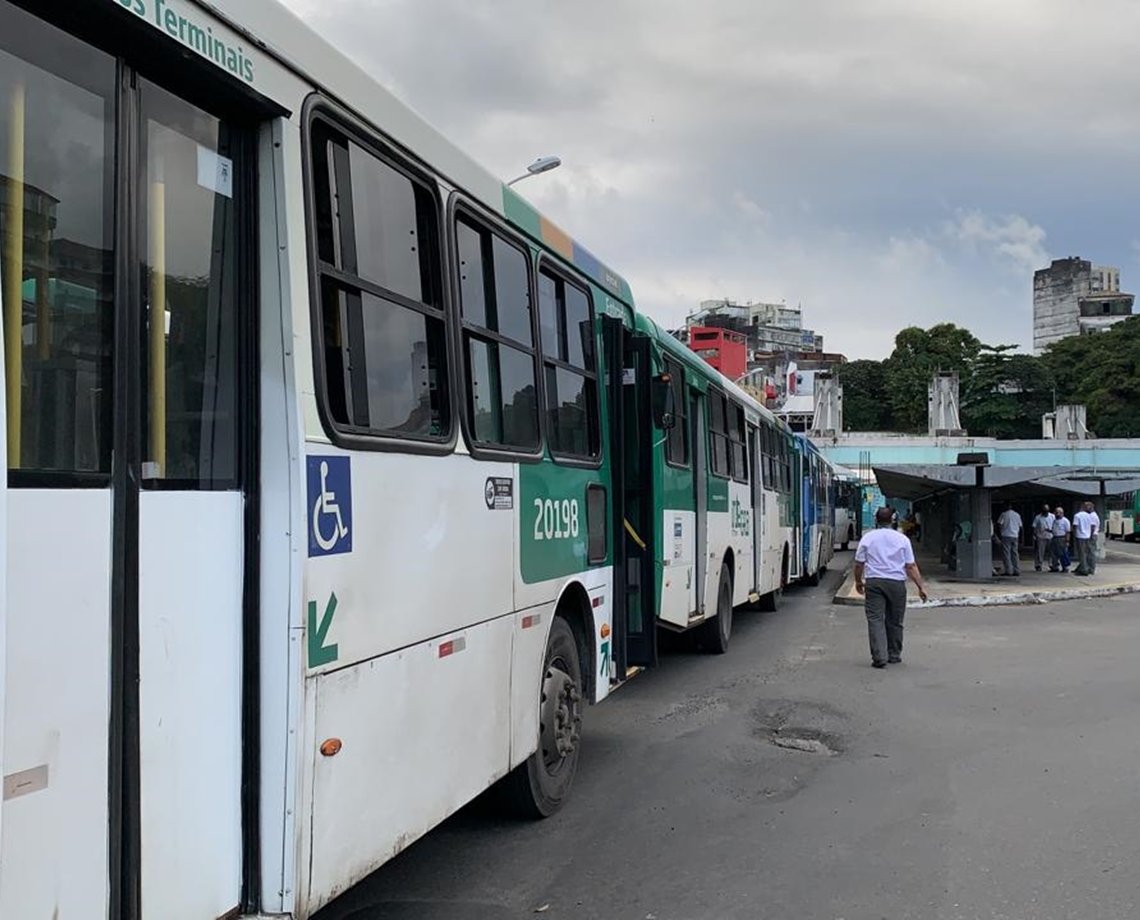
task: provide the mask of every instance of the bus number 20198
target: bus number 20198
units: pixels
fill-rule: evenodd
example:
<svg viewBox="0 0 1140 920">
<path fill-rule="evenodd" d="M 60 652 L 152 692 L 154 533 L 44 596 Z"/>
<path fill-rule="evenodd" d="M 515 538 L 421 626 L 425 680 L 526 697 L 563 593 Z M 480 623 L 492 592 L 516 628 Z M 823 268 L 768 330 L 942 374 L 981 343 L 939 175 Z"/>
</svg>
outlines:
<svg viewBox="0 0 1140 920">
<path fill-rule="evenodd" d="M 580 531 L 580 519 L 579 504 L 577 500 L 546 500 L 535 498 L 534 502 L 535 510 L 534 537 L 535 541 L 578 538 Z"/>
</svg>

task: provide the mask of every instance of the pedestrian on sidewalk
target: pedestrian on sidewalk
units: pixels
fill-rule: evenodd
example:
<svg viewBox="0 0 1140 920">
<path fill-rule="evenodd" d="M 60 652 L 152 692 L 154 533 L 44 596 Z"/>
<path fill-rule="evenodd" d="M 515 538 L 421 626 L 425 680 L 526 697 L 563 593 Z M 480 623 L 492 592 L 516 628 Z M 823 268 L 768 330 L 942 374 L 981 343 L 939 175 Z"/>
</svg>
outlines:
<svg viewBox="0 0 1140 920">
<path fill-rule="evenodd" d="M 1069 546 L 1071 523 L 1066 517 L 1062 506 L 1057 506 L 1054 512 L 1052 557 L 1050 572 L 1068 572 L 1070 564 Z"/>
<path fill-rule="evenodd" d="M 1073 574 L 1080 576 L 1088 576 L 1095 573 L 1096 565 L 1096 554 L 1095 543 L 1100 527 L 1099 517 L 1096 513 L 1092 502 L 1085 502 L 1083 508 L 1075 514 L 1073 521 L 1073 533 L 1075 538 L 1077 555 L 1077 566 Z"/>
<path fill-rule="evenodd" d="M 1033 520 L 1033 529 L 1035 541 L 1035 571 L 1041 572 L 1051 552 L 1053 537 L 1053 531 L 1054 517 L 1046 503 Z"/>
<path fill-rule="evenodd" d="M 1019 559 L 1019 542 L 1023 524 L 1021 516 L 1013 507 L 1012 503 L 1007 503 L 1006 508 L 999 517 L 997 522 L 1001 541 L 1004 570 L 1002 574 L 1006 576 L 1020 576 Z"/>
<path fill-rule="evenodd" d="M 927 600 L 926 586 L 916 563 L 911 540 L 892 528 L 894 513 L 888 506 L 876 511 L 876 528 L 863 536 L 856 550 L 854 574 L 856 592 L 865 596 L 865 614 L 867 619 L 870 650 L 873 668 L 884 668 L 888 663 L 901 663 L 908 577 L 914 582 L 923 601 Z"/>
</svg>

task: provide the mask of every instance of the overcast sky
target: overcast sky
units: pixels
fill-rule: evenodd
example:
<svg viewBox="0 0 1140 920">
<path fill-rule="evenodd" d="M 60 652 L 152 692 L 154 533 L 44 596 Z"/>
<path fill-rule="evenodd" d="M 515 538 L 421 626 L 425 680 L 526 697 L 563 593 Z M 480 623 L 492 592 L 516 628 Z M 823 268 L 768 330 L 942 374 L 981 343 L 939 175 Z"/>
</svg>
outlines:
<svg viewBox="0 0 1140 920">
<path fill-rule="evenodd" d="M 494 173 L 509 179 L 539 154 L 559 154 L 564 167 L 517 187 L 543 211 L 631 282 L 638 307 L 671 327 L 708 297 L 802 303 L 806 324 L 824 335 L 826 348 L 854 358 L 886 356 L 900 327 L 954 320 L 990 343 L 1031 343 L 1032 271 L 1069 254 L 1121 267 L 1124 289 L 1140 288 L 1140 228 L 1137 223 L 1140 134 L 1140 3 L 1114 0 L 1078 5 L 1068 0 L 640 0 L 285 0 L 319 31 Z"/>
</svg>

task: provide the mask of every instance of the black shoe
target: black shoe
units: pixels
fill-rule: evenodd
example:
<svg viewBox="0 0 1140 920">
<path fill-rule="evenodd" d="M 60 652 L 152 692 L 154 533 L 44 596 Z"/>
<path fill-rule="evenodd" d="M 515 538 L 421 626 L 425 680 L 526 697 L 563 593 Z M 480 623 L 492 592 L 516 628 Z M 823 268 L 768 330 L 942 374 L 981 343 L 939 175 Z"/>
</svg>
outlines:
<svg viewBox="0 0 1140 920">
<path fill-rule="evenodd" d="M 887 662 L 883 661 L 872 661 L 872 667 L 877 669 L 881 669 L 887 667 Z"/>
<path fill-rule="evenodd" d="M 901 657 L 893 657 L 888 659 L 888 664 L 897 664 L 902 662 Z"/>
</svg>

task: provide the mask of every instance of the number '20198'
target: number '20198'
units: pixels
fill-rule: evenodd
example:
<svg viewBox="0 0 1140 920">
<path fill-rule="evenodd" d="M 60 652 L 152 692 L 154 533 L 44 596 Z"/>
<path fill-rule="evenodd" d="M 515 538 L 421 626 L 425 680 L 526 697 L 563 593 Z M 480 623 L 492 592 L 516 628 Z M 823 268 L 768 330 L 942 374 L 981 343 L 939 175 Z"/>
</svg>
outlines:
<svg viewBox="0 0 1140 920">
<path fill-rule="evenodd" d="M 578 538 L 580 531 L 580 514 L 578 501 L 568 499 L 560 500 L 543 499 L 535 498 L 534 503 L 535 510 L 534 535 L 535 541 Z"/>
</svg>

